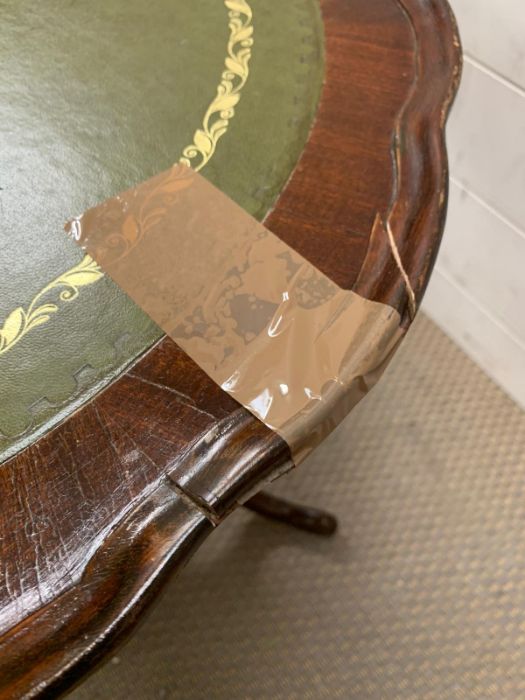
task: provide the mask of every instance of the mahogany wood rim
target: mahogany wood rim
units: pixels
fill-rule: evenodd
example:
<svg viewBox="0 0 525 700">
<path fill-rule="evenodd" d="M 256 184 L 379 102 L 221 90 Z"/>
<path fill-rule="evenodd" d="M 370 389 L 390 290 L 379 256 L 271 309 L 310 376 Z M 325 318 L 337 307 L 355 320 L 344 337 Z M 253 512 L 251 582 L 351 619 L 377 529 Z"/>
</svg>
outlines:
<svg viewBox="0 0 525 700">
<path fill-rule="evenodd" d="M 459 86 L 462 64 L 461 44 L 455 18 L 448 4 L 439 0 L 399 0 L 411 23 L 416 39 L 421 36 L 432 37 L 435 47 L 433 53 L 427 44 L 416 41 L 417 50 L 417 74 L 412 93 L 398 117 L 392 147 L 392 158 L 394 165 L 394 185 L 391 203 L 384 220 L 390 222 L 400 256 L 413 288 L 418 307 L 425 292 L 438 251 L 445 223 L 448 199 L 448 163 L 445 140 L 446 121 Z M 354 290 L 366 297 L 390 304 L 399 310 L 408 326 L 409 316 L 407 288 L 399 274 L 389 246 L 384 235 L 378 243 L 373 232 L 370 245 Z M 422 79 L 432 86 L 427 92 L 416 88 Z M 436 21 L 448 31 L 432 31 Z M 449 65 L 449 71 L 443 71 L 443 63 Z M 376 264 L 379 258 L 383 264 Z"/>
<path fill-rule="evenodd" d="M 50 696 L 66 689 L 106 653 L 123 633 L 129 630 L 170 571 L 181 567 L 215 524 L 244 497 L 262 487 L 265 478 L 274 473 L 276 464 L 284 468 L 289 457 L 285 448 L 277 442 L 265 447 L 264 460 L 255 448 L 240 481 L 233 456 L 230 471 L 233 486 L 190 499 L 169 471 L 150 484 L 147 495 L 132 501 L 115 528 L 99 540 L 79 580 L 60 595 L 13 626 L 0 639 L 0 698 Z M 330 274 L 340 284 L 370 298 L 398 308 L 407 327 L 410 322 L 407 288 L 393 255 L 383 224 L 389 221 L 402 262 L 419 304 L 423 294 L 438 250 L 446 212 L 448 174 L 444 135 L 445 122 L 460 80 L 461 52 L 456 25 L 446 0 L 378 0 L 371 5 L 398 5 L 410 23 L 416 54 L 416 71 L 412 86 L 393 123 L 391 144 L 392 188 L 385 206 L 378 206 L 376 223 L 370 236 L 357 229 L 359 266 L 345 276 L 334 269 Z M 299 164 L 266 222 L 270 229 L 297 246 L 290 217 L 302 208 L 310 218 L 316 211 L 302 202 L 304 185 L 321 176 L 340 199 L 332 205 L 342 207 L 351 194 L 340 187 L 341 174 L 330 169 L 319 172 L 319 143 L 324 139 L 332 109 L 342 109 L 330 104 L 330 82 L 342 65 L 349 65 L 352 57 L 344 54 L 345 32 L 352 33 L 344 0 L 322 0 L 326 32 L 327 79 L 317 119 Z M 235 423 L 235 434 L 252 430 L 250 446 L 258 438 L 256 420 L 240 410 L 224 420 Z M 313 257 L 303 221 L 296 223 L 306 257 Z M 149 363 L 166 351 L 166 341 L 162 341 L 148 353 Z M 59 439 L 71 419 L 53 431 L 53 440 Z M 33 457 L 29 448 L 15 458 L 20 463 Z M 322 230 L 323 222 L 313 220 L 308 226 Z M 343 127 L 346 116 L 339 111 L 339 121 Z M 329 266 L 320 258 L 314 264 Z"/>
</svg>

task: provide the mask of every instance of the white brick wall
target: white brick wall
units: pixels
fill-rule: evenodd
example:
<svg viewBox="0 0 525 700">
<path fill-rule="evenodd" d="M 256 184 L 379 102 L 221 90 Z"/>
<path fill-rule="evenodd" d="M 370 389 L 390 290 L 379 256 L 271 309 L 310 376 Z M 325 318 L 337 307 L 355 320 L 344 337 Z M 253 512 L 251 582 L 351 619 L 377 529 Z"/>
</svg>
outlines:
<svg viewBox="0 0 525 700">
<path fill-rule="evenodd" d="M 433 277 L 422 308 L 519 403 L 525 407 L 525 3 L 521 0 L 452 0 L 463 42 L 464 56 L 463 80 L 449 123 L 447 135 L 451 173 L 449 212 L 444 239 Z"/>
</svg>

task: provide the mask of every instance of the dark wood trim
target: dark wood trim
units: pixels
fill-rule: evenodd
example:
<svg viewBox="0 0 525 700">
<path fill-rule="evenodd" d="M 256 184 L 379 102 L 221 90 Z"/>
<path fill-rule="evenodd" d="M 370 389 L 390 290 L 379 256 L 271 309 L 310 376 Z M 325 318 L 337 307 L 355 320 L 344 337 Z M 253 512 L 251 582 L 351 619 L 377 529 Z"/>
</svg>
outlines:
<svg viewBox="0 0 525 700">
<path fill-rule="evenodd" d="M 52 697 L 69 687 L 109 651 L 123 632 L 134 624 L 141 610 L 152 600 L 171 571 L 182 567 L 212 528 L 210 522 L 193 504 L 167 484 L 161 484 L 108 537 L 90 560 L 82 577 L 78 583 L 11 630 L 2 641 L 0 663 L 0 698 Z M 96 600 L 96 614 L 92 608 Z"/>
<path fill-rule="evenodd" d="M 164 339 L 131 369 L 70 419 L 0 467 L 2 561 L 4 584 L 0 604 L 0 698 L 49 696 L 67 687 L 98 660 L 135 621 L 168 573 L 180 568 L 206 535 L 238 504 L 292 464 L 286 444 L 214 384 L 173 342 Z M 459 81 L 461 57 L 457 30 L 446 0 L 322 0 L 326 34 L 326 80 L 318 117 L 297 168 L 266 223 L 276 233 L 344 287 L 396 307 L 409 324 L 406 286 L 394 258 L 383 223 L 389 222 L 404 266 L 419 303 L 429 277 L 443 229 L 448 181 L 443 127 Z"/>
<path fill-rule="evenodd" d="M 439 0 L 400 0 L 411 23 L 415 37 L 427 37 L 424 43 L 417 42 L 416 73 L 410 96 L 397 118 L 392 148 L 394 183 L 391 203 L 382 220 L 390 222 L 403 265 L 408 274 L 418 305 L 423 297 L 438 251 L 445 223 L 448 198 L 448 167 L 445 140 L 445 124 L 459 85 L 462 61 L 459 35 L 455 19 L 448 6 Z M 409 316 L 407 290 L 386 241 L 384 226 L 373 227 L 368 250 L 353 289 L 367 298 L 385 302 L 397 308 L 407 322 Z M 423 81 L 427 87 L 426 91 L 417 88 Z"/>
</svg>

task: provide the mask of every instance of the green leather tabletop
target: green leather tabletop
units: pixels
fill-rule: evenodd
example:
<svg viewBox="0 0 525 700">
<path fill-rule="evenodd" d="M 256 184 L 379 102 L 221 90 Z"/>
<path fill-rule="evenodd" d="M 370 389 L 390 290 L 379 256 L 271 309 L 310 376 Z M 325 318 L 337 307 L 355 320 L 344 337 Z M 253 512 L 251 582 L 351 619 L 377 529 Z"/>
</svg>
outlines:
<svg viewBox="0 0 525 700">
<path fill-rule="evenodd" d="M 162 335 L 160 330 L 62 233 L 65 221 L 98 202 L 158 173 L 182 158 L 259 219 L 269 210 L 296 164 L 313 120 L 323 78 L 322 23 L 317 0 L 80 0 L 76 2 L 8 0 L 1 3 L 0 58 L 2 69 L 0 92 L 0 462 L 58 422 L 105 385 Z"/>
</svg>

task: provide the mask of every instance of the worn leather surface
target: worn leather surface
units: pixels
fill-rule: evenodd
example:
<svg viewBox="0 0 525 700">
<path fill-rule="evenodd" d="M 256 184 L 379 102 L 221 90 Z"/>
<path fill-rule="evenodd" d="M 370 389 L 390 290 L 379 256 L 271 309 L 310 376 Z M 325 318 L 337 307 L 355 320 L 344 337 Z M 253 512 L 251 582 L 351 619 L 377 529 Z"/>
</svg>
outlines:
<svg viewBox="0 0 525 700">
<path fill-rule="evenodd" d="M 0 60 L 3 68 L 0 89 L 0 326 L 16 307 L 27 309 L 33 299 L 49 282 L 79 262 L 83 255 L 62 232 L 64 220 L 171 165 L 191 142 L 215 93 L 224 67 L 229 33 L 227 8 L 222 0 L 158 0 L 152 3 L 120 0 L 68 3 L 50 0 L 40 3 L 10 0 L 1 3 Z M 290 174 L 304 144 L 314 115 L 322 79 L 322 26 L 316 0 L 282 3 L 277 0 L 252 0 L 254 36 L 249 76 L 228 129 L 202 173 L 256 217 L 263 218 Z M 107 277 L 79 289 L 75 299 L 61 301 L 53 290 L 49 298 L 60 309 L 0 357 L 0 460 L 4 459 L 62 418 L 108 382 L 161 335 L 159 330 Z"/>
</svg>

